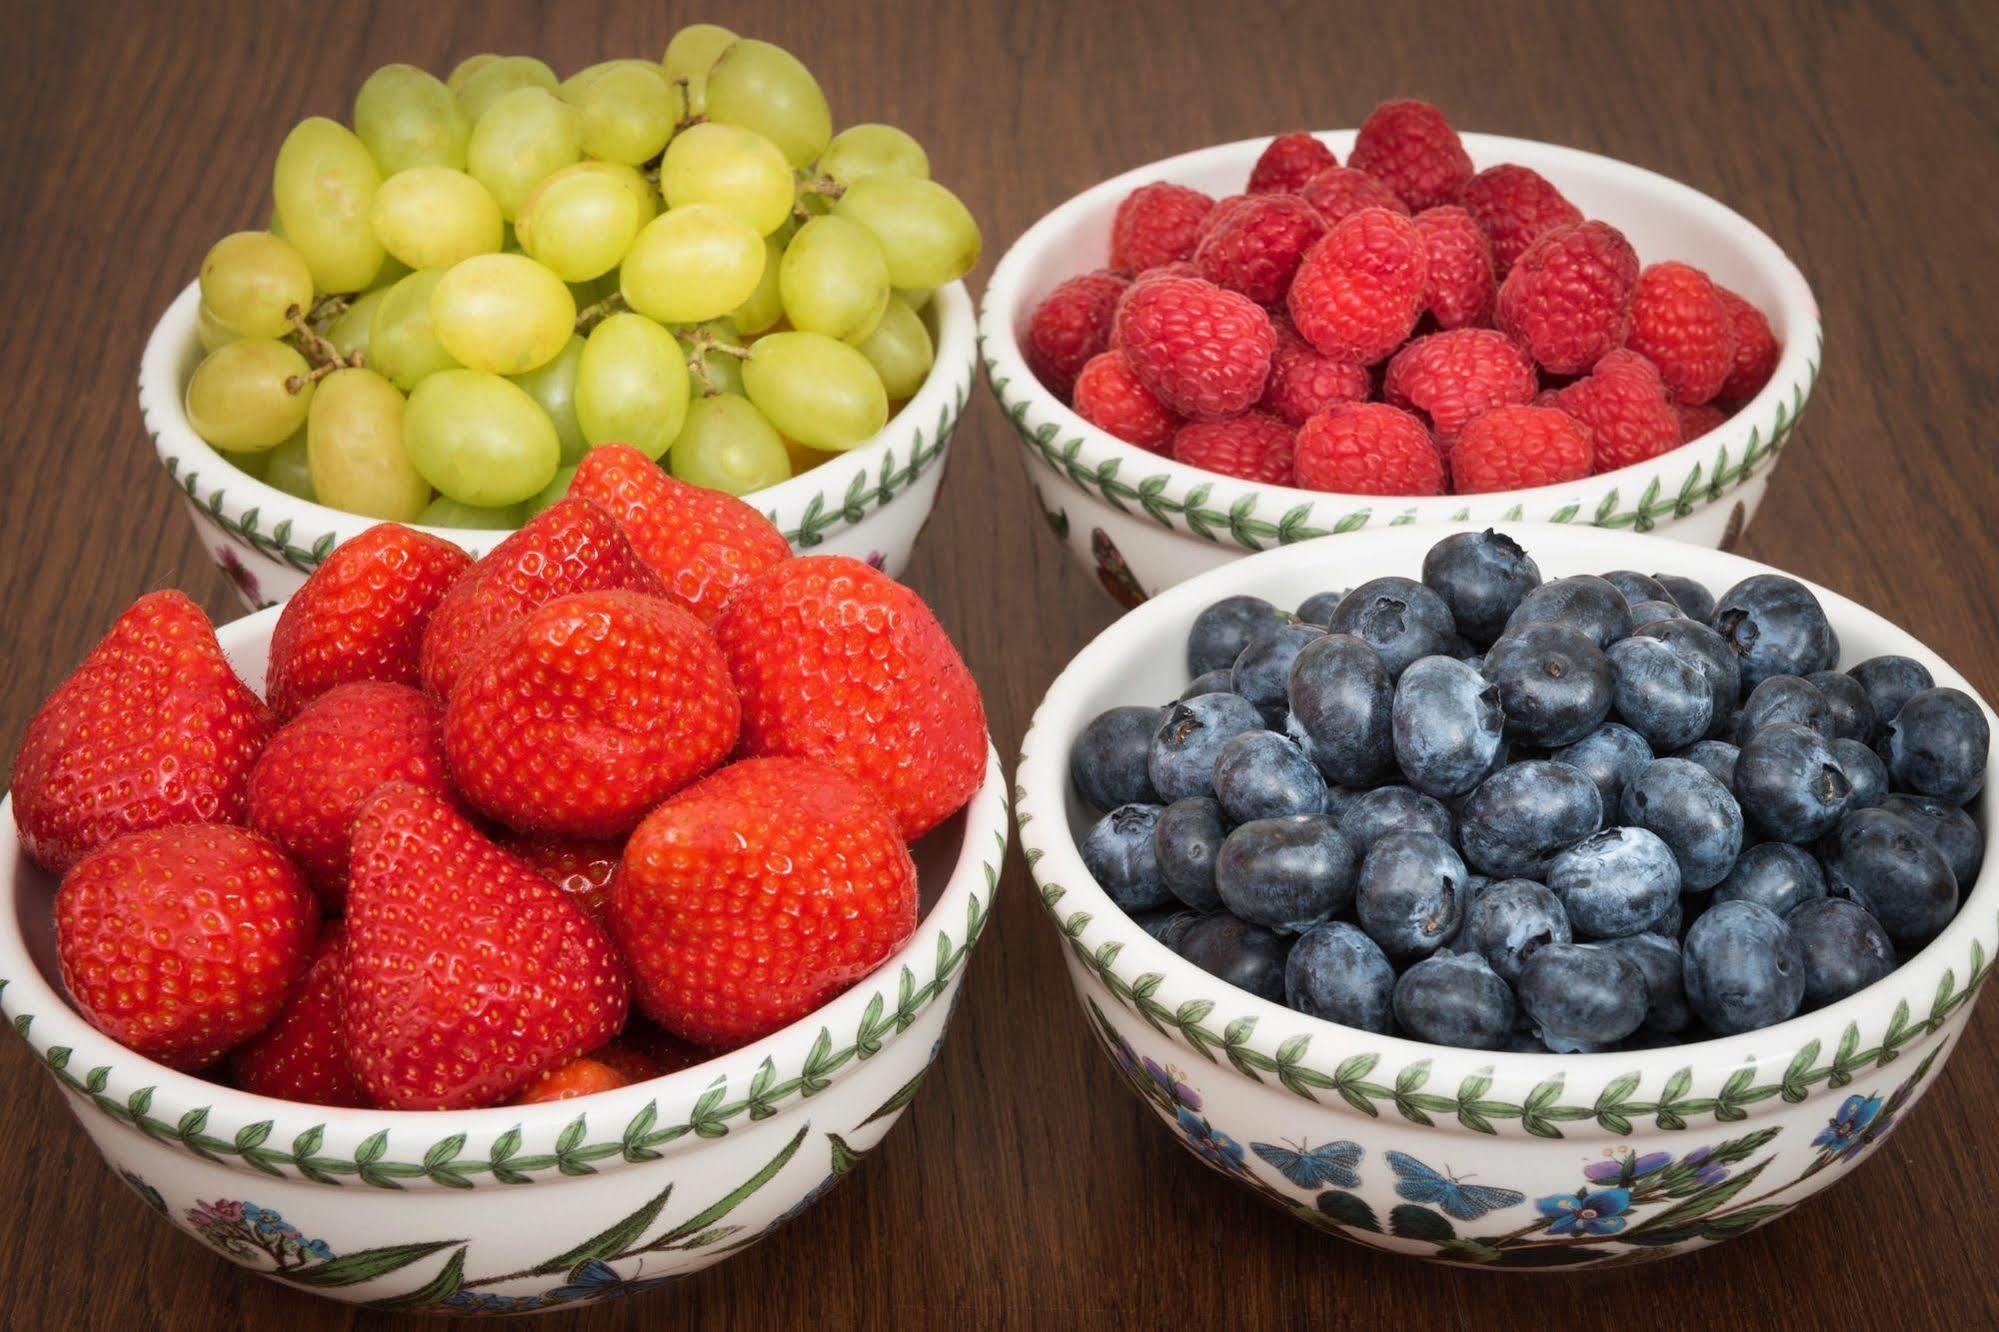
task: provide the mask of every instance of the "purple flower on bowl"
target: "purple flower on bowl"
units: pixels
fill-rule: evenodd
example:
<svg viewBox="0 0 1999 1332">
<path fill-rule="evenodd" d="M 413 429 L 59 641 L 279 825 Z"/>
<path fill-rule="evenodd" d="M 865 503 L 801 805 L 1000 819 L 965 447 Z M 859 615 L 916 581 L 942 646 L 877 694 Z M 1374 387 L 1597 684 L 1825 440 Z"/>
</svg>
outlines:
<svg viewBox="0 0 1999 1332">
<path fill-rule="evenodd" d="M 1682 1168 L 1691 1170 L 1693 1179 L 1700 1184 L 1709 1185 L 1721 1182 L 1729 1173 L 1726 1166 L 1712 1161 L 1713 1147 L 1701 1147 L 1683 1157 L 1680 1163 Z"/>
<path fill-rule="evenodd" d="M 1641 1157 L 1627 1150 L 1623 1157 L 1590 1163 L 1584 1169 L 1585 1178 L 1597 1183 L 1615 1183 L 1621 1180 L 1636 1180 L 1659 1172 L 1672 1163 L 1671 1153 L 1649 1153 Z"/>
<path fill-rule="evenodd" d="M 1852 1159 L 1871 1141 L 1870 1131 L 1881 1113 L 1883 1102 L 1879 1096 L 1855 1094 L 1846 1098 L 1832 1120 L 1812 1141 L 1812 1145 L 1820 1148 L 1837 1159 Z"/>
<path fill-rule="evenodd" d="M 1148 1058 L 1143 1061 L 1146 1072 L 1175 1105 L 1198 1111 L 1202 1106 L 1201 1096 L 1193 1089 L 1177 1079 L 1173 1070 L 1162 1066 Z"/>
<path fill-rule="evenodd" d="M 1535 1205 L 1542 1215 L 1551 1219 L 1547 1232 L 1557 1235 L 1609 1235 L 1621 1231 L 1626 1225 L 1625 1213 L 1630 1205 L 1630 1191 L 1619 1187 L 1551 1196 L 1537 1200 Z"/>
</svg>

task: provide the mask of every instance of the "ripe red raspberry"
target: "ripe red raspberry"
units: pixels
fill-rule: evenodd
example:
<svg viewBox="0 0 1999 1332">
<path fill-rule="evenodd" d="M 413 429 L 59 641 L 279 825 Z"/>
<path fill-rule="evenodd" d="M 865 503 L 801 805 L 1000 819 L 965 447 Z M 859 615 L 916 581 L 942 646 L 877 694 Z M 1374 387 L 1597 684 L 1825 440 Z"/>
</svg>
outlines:
<svg viewBox="0 0 1999 1332">
<path fill-rule="evenodd" d="M 1490 240 L 1496 274 L 1502 281 L 1518 258 L 1546 231 L 1583 221 L 1583 214 L 1551 183 L 1529 167 L 1509 163 L 1491 167 L 1474 175 L 1462 189 L 1456 203 L 1467 210 Z"/>
<path fill-rule="evenodd" d="M 1140 381 L 1122 351 L 1112 351 L 1099 354 L 1084 366 L 1075 383 L 1073 409 L 1085 420 L 1121 440 L 1157 452 L 1165 452 L 1173 434 L 1182 421 L 1164 406 Z"/>
<path fill-rule="evenodd" d="M 1202 221 L 1196 232 L 1196 244 L 1204 240 L 1239 209 L 1255 200 L 1255 195 L 1245 193 L 1227 196 L 1217 202 Z"/>
<path fill-rule="evenodd" d="M 1204 279 L 1242 294 L 1264 306 L 1282 301 L 1305 251 L 1326 232 L 1326 223 L 1312 206 L 1294 195 L 1272 194 L 1252 198 L 1231 211 L 1227 219 L 1200 243 L 1195 253 L 1195 263 Z"/>
<path fill-rule="evenodd" d="M 1460 190 L 1473 174 L 1473 165 L 1458 136 L 1435 106 L 1418 100 L 1397 100 L 1380 103 L 1361 126 L 1348 165 L 1367 172 L 1394 191 L 1410 209 L 1419 211 L 1455 201 Z"/>
<path fill-rule="evenodd" d="M 1307 489 L 1341 493 L 1392 496 L 1424 496 L 1444 493 L 1444 467 L 1442 458 L 1422 422 L 1408 412 L 1384 403 L 1348 403 L 1332 406 L 1310 418 L 1298 432 L 1295 453 L 1296 484 Z"/>
<path fill-rule="evenodd" d="M 1116 321 L 1121 345 L 1139 378 L 1167 408 L 1190 417 L 1215 418 L 1233 415 L 1253 405 L 1263 391 L 1276 338 L 1267 313 L 1248 298 L 1198 279 L 1160 278 L 1137 283 L 1120 305 Z"/>
<path fill-rule="evenodd" d="M 1070 399 L 1077 374 L 1089 360 L 1107 349 L 1117 303 L 1129 280 L 1105 270 L 1070 278 L 1056 287 L 1033 312 L 1022 350 L 1031 370 L 1044 386 L 1066 402 Z"/>
<path fill-rule="evenodd" d="M 1716 395 L 1734 367 L 1735 334 L 1733 321 L 1715 286 L 1703 271 L 1681 262 L 1663 262 L 1643 269 L 1633 298 L 1628 346 L 1651 360 L 1677 401 L 1693 405 L 1707 402 Z"/>
<path fill-rule="evenodd" d="M 1678 446 L 1682 442 L 1681 423 L 1657 369 L 1639 353 L 1619 348 L 1601 359 L 1590 375 L 1543 397 L 1546 403 L 1566 412 L 1588 428 L 1594 442 L 1596 471 L 1609 471 L 1644 461 Z"/>
<path fill-rule="evenodd" d="M 1759 309 L 1735 293 L 1717 284 L 1716 289 L 1732 321 L 1736 337 L 1733 368 L 1717 396 L 1729 402 L 1744 402 L 1761 390 L 1774 372 L 1781 350 L 1767 318 Z"/>
<path fill-rule="evenodd" d="M 1371 377 L 1367 368 L 1353 362 L 1326 357 L 1303 341 L 1287 319 L 1275 320 L 1278 342 L 1272 358 L 1270 377 L 1258 407 L 1295 427 L 1303 424 L 1310 416 L 1335 403 L 1366 400 L 1371 390 Z"/>
<path fill-rule="evenodd" d="M 1257 411 L 1226 419 L 1192 422 L 1180 428 L 1173 440 L 1172 456 L 1178 461 L 1213 472 L 1266 484 L 1283 485 L 1291 484 L 1294 432 L 1290 426 L 1274 417 Z"/>
<path fill-rule="evenodd" d="M 1383 382 L 1384 401 L 1415 412 L 1426 419 L 1442 447 L 1449 448 L 1467 421 L 1497 406 L 1531 403 L 1538 384 L 1533 362 L 1518 344 L 1491 329 L 1465 329 L 1432 334 L 1412 341 L 1390 360 Z"/>
<path fill-rule="evenodd" d="M 1113 221 L 1109 267 L 1120 272 L 1134 274 L 1159 265 L 1187 258 L 1194 248 L 1198 226 L 1215 204 L 1207 194 L 1165 181 L 1138 187 L 1119 204 Z"/>
<path fill-rule="evenodd" d="M 1297 192 L 1316 174 L 1325 168 L 1338 165 L 1336 155 L 1322 142 L 1305 131 L 1294 131 L 1276 137 L 1265 149 L 1252 169 L 1247 184 L 1248 193 Z"/>
<path fill-rule="evenodd" d="M 1495 408 L 1475 418 L 1464 427 L 1449 457 L 1455 491 L 1467 494 L 1538 487 L 1579 479 L 1591 474 L 1592 444 L 1589 430 L 1566 412 L 1544 407 L 1514 405 Z"/>
<path fill-rule="evenodd" d="M 1123 344 L 1116 317 L 1133 290 L 1156 279 L 1165 278 L 1183 278 L 1200 279 L 1200 272 L 1190 258 L 1150 268 L 1136 275 L 1119 297 L 1113 313 L 1113 320 L 1109 342 L 1109 350 L 1121 350 Z"/>
<path fill-rule="evenodd" d="M 1406 216 L 1411 211 L 1391 189 L 1365 172 L 1346 167 L 1330 166 L 1314 176 L 1298 191 L 1299 195 L 1319 211 L 1329 225 L 1335 225 L 1351 214 L 1365 208 L 1385 208 Z"/>
<path fill-rule="evenodd" d="M 1680 423 L 1682 442 L 1688 442 L 1701 437 L 1726 422 L 1727 414 L 1710 404 L 1690 405 L 1676 404 L 1675 411 Z"/>
<path fill-rule="evenodd" d="M 1385 358 L 1407 339 L 1420 314 L 1428 275 L 1423 240 L 1411 219 L 1386 209 L 1368 208 L 1348 216 L 1308 252 L 1289 290 L 1288 309 L 1299 333 L 1322 354 L 1371 365 Z"/>
<path fill-rule="evenodd" d="M 1490 324 L 1496 297 L 1497 285 L 1489 242 L 1468 213 L 1458 206 L 1441 206 L 1418 213 L 1413 220 L 1424 241 L 1428 274 L 1424 304 L 1440 328 L 1451 329 Z"/>
<path fill-rule="evenodd" d="M 1623 344 L 1629 326 L 1631 305 L 1639 274 L 1637 255 L 1623 233 L 1603 222 L 1589 221 L 1545 233 L 1516 263 L 1499 290 L 1496 314 L 1497 327 L 1522 343 L 1542 368 L 1559 376 L 1587 371 L 1607 352 Z"/>
</svg>

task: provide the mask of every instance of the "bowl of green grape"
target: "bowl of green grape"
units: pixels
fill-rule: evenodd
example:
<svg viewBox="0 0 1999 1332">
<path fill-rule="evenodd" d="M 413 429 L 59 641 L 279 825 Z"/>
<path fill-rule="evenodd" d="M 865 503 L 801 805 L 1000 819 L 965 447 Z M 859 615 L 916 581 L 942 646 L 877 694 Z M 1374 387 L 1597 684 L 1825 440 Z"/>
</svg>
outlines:
<svg viewBox="0 0 1999 1332">
<path fill-rule="evenodd" d="M 835 126 L 826 96 L 808 68 L 781 47 L 700 23 L 679 30 L 660 59 L 608 59 L 563 77 L 534 56 L 475 54 L 441 77 L 406 63 L 377 69 L 361 84 L 346 120 L 312 116 L 289 131 L 274 160 L 269 229 L 222 236 L 155 328 L 143 355 L 138 393 L 145 428 L 214 559 L 251 608 L 284 601 L 339 543 L 384 520 L 424 527 L 480 555 L 562 495 L 586 450 L 613 441 L 637 448 L 679 480 L 740 496 L 771 518 L 796 548 L 851 555 L 898 574 L 933 507 L 950 438 L 969 395 L 976 357 L 973 306 L 960 278 L 977 262 L 982 238 L 972 213 L 933 175 L 919 140 L 889 124 Z"/>
</svg>

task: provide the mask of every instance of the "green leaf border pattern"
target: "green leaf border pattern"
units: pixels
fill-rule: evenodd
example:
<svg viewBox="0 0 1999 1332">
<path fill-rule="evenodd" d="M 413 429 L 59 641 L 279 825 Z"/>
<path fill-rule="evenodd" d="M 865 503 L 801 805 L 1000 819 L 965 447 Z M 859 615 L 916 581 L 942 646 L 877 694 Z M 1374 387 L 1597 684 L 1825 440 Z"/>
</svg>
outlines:
<svg viewBox="0 0 1999 1332">
<path fill-rule="evenodd" d="M 338 542 L 337 534 L 326 532 L 311 540 L 310 545 L 301 545 L 294 538 L 298 536 L 290 519 L 279 520 L 267 533 L 262 527 L 260 510 L 253 506 L 243 512 L 240 518 L 233 518 L 225 511 L 225 490 L 219 485 L 203 497 L 200 487 L 202 472 L 191 469 L 182 474 L 179 458 L 169 457 L 164 461 L 168 476 L 185 495 L 197 513 L 230 535 L 301 573 L 309 575 L 328 557 Z"/>
</svg>

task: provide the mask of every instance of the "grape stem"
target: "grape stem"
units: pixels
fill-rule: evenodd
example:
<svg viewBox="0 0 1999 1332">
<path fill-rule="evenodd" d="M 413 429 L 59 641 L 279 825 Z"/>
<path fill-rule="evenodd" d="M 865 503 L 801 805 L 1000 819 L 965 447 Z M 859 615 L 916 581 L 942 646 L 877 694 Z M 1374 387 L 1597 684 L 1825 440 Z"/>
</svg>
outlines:
<svg viewBox="0 0 1999 1332">
<path fill-rule="evenodd" d="M 340 369 L 359 367 L 361 360 L 359 353 L 355 353 L 351 367 L 338 358 L 317 365 L 305 375 L 291 375 L 283 382 L 287 393 L 295 396 L 302 392 L 308 385 L 317 383 Z"/>
<path fill-rule="evenodd" d="M 822 175 L 799 181 L 792 213 L 793 218 L 801 224 L 810 222 L 816 215 L 804 206 L 803 197 L 815 195 L 836 201 L 845 193 L 845 186 L 831 176 Z"/>
<path fill-rule="evenodd" d="M 326 319 L 334 317 L 346 312 L 350 307 L 350 302 L 344 294 L 330 294 L 321 298 L 304 317 L 307 322 L 315 325 Z"/>
<path fill-rule="evenodd" d="M 706 360 L 708 351 L 717 351 L 740 359 L 749 357 L 749 350 L 725 342 L 707 329 L 696 329 L 685 336 L 685 343 L 688 353 L 687 362 L 690 375 L 700 386 L 703 397 L 716 396 L 724 391 L 716 379 Z"/>
<path fill-rule="evenodd" d="M 288 377 L 285 384 L 287 392 L 297 396 L 308 383 L 315 383 L 337 369 L 362 367 L 365 358 L 358 349 L 350 356 L 343 357 L 339 350 L 313 328 L 296 304 L 287 309 L 287 315 L 295 337 L 305 355 L 313 362 L 314 368 L 309 375 Z"/>
<path fill-rule="evenodd" d="M 614 291 L 602 299 L 579 312 L 575 321 L 574 328 L 577 333 L 586 335 L 599 323 L 611 315 L 625 309 L 625 300 L 621 291 Z"/>
<path fill-rule="evenodd" d="M 677 135 L 690 127 L 707 122 L 707 117 L 702 113 L 690 112 L 674 126 L 673 135 Z M 672 83 L 678 90 L 683 107 L 691 103 L 691 80 L 683 74 L 673 79 Z"/>
</svg>

